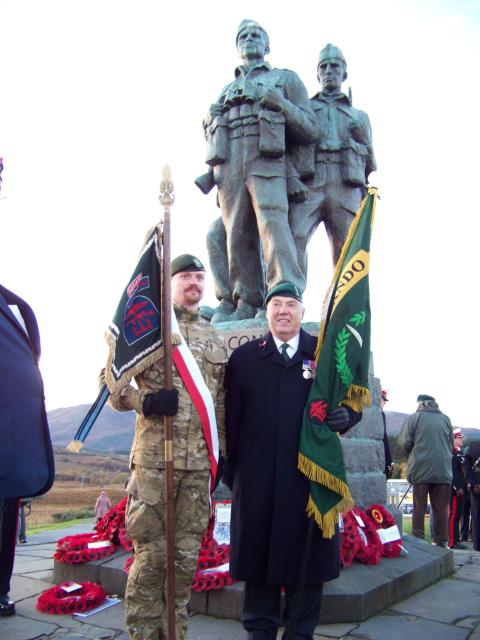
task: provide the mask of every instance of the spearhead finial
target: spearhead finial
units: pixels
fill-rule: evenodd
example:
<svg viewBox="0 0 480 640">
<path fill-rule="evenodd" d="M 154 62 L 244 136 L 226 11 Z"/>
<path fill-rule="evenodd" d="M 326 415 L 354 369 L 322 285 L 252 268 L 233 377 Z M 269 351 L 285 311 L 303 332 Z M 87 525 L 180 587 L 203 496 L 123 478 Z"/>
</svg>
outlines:
<svg viewBox="0 0 480 640">
<path fill-rule="evenodd" d="M 159 198 L 162 205 L 167 206 L 172 205 L 175 199 L 173 191 L 174 189 L 173 181 L 171 179 L 171 170 L 169 166 L 165 165 L 162 171 L 162 179 L 160 185 L 160 194 Z"/>
</svg>

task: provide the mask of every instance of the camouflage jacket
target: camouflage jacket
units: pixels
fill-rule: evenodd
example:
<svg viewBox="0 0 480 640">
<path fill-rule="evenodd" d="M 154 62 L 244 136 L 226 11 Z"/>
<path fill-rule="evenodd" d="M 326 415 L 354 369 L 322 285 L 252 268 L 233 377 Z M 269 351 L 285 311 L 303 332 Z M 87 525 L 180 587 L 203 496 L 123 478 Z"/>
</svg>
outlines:
<svg viewBox="0 0 480 640">
<path fill-rule="evenodd" d="M 130 456 L 130 463 L 144 468 L 164 468 L 164 417 L 156 415 L 145 417 L 142 412 L 142 406 L 145 396 L 158 390 L 164 386 L 163 360 L 163 351 L 161 350 L 157 361 L 134 378 L 138 389 L 128 384 L 117 394 L 110 396 L 109 403 L 115 410 L 124 411 L 134 409 L 137 413 L 135 434 Z M 224 400 L 224 373 L 227 357 L 223 339 L 212 326 L 197 313 L 192 313 L 181 307 L 174 307 L 181 333 L 198 365 L 215 404 L 216 419 L 221 451 L 225 453 Z M 173 428 L 174 468 L 185 470 L 209 469 L 208 450 L 198 413 L 174 365 L 173 367 L 173 386 L 179 393 L 179 409 L 173 420 Z"/>
</svg>

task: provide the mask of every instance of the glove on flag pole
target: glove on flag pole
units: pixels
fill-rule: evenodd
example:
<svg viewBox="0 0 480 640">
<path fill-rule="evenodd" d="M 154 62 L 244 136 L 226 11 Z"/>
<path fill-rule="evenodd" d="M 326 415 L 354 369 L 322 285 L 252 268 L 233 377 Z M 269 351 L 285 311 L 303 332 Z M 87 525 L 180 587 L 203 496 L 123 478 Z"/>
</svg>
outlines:
<svg viewBox="0 0 480 640">
<path fill-rule="evenodd" d="M 332 282 L 325 297 L 316 352 L 316 373 L 305 408 L 299 446 L 299 468 L 311 481 L 310 495 L 307 506 L 307 514 L 313 517 L 320 528 L 324 538 L 331 538 L 335 532 L 335 524 L 339 514 L 349 510 L 354 504 L 347 482 L 340 440 L 337 434 L 329 430 L 324 421 L 327 413 L 340 405 L 346 405 L 358 412 L 365 406 L 371 405 L 368 381 L 370 345 L 369 258 L 371 233 L 377 196 L 376 189 L 370 188 L 353 221 L 336 267 Z"/>
</svg>

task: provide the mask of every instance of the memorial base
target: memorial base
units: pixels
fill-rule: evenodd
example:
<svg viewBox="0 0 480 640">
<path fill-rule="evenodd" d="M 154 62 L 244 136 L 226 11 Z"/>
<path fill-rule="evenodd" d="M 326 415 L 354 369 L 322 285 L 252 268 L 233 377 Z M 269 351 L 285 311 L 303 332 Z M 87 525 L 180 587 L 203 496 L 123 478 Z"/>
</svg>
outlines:
<svg viewBox="0 0 480 640">
<path fill-rule="evenodd" d="M 342 571 L 339 578 L 325 585 L 321 619 L 322 625 L 345 622 L 361 622 L 447 576 L 453 572 L 453 554 L 452 550 L 436 547 L 407 535 L 404 540 L 404 547 L 409 553 L 394 559 L 383 558 L 378 565 L 370 566 L 355 563 Z M 55 561 L 53 579 L 55 584 L 68 580 L 98 582 L 107 593 L 124 597 L 127 578 L 124 569 L 126 559 L 131 555 L 119 550 L 114 556 L 93 562 L 77 565 L 67 565 Z M 189 607 L 190 611 L 219 618 L 241 619 L 243 596 L 243 583 L 237 583 L 223 589 L 200 592 L 193 592 Z"/>
</svg>

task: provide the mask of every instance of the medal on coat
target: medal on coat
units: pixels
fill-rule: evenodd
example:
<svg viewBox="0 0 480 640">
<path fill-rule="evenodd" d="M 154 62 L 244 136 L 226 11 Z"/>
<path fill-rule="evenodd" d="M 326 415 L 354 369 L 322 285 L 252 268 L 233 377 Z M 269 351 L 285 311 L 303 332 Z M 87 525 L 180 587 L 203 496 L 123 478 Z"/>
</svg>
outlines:
<svg viewBox="0 0 480 640">
<path fill-rule="evenodd" d="M 315 377 L 316 368 L 315 361 L 311 360 L 303 360 L 302 369 L 303 370 L 302 374 L 303 378 L 307 379 L 307 380 L 312 378 Z"/>
</svg>

